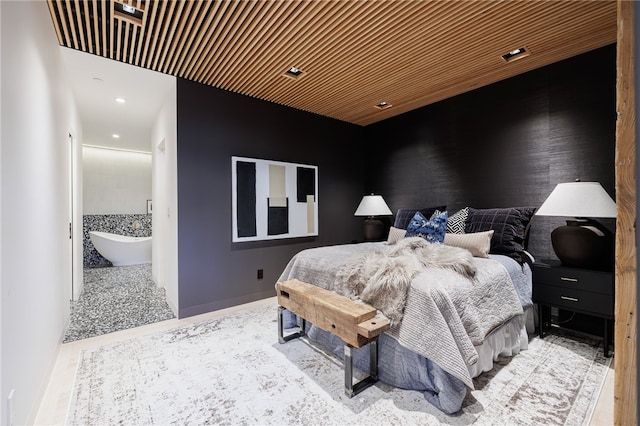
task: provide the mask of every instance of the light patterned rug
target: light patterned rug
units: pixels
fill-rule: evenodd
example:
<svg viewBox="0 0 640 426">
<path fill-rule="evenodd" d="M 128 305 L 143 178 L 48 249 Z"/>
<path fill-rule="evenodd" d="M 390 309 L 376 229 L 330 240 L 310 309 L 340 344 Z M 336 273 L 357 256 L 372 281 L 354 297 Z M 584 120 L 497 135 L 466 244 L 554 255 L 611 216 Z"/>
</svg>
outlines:
<svg viewBox="0 0 640 426">
<path fill-rule="evenodd" d="M 256 425 L 277 424 L 329 425 L 450 424 L 454 425 L 483 424 L 553 424 L 576 425 L 587 424 L 610 362 L 604 358 L 596 340 L 567 338 L 559 335 L 531 339 L 529 349 L 510 359 L 501 359 L 493 370 L 478 377 L 475 382 L 476 390 L 468 393 L 461 412 L 453 416 L 445 415 L 426 402 L 420 392 L 397 389 L 380 382 L 351 399 L 344 395 L 344 374 L 339 361 L 299 339 L 283 344 L 277 342 L 276 306 L 265 306 L 196 325 L 176 329 L 83 352 L 80 358 L 66 424 L 81 425 L 114 424 L 132 425 L 201 424 Z"/>
</svg>

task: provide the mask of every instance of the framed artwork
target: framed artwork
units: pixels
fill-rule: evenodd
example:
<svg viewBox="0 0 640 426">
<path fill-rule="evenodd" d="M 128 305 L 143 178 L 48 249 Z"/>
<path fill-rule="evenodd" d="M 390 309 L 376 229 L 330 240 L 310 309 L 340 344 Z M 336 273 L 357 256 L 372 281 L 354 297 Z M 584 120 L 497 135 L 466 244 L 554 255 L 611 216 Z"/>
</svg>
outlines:
<svg viewBox="0 0 640 426">
<path fill-rule="evenodd" d="M 318 166 L 232 156 L 232 242 L 238 242 L 314 236 L 318 235 Z"/>
</svg>

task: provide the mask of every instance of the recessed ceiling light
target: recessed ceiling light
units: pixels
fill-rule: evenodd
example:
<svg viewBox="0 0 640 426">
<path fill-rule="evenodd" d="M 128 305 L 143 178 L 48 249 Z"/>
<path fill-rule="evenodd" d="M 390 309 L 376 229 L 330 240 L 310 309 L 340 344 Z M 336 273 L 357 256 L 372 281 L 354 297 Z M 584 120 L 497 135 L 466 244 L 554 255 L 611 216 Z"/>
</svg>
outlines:
<svg viewBox="0 0 640 426">
<path fill-rule="evenodd" d="M 520 47 L 522 48 L 515 49 L 501 56 L 504 61 L 509 62 L 514 61 L 514 60 L 523 58 L 529 55 L 529 53 L 525 47 Z"/>
<path fill-rule="evenodd" d="M 136 10 L 137 9 L 131 6 L 126 4 L 122 4 L 123 11 L 124 11 L 131 14 L 135 14 Z"/>
<path fill-rule="evenodd" d="M 300 77 L 303 73 L 304 72 L 300 69 L 296 67 L 291 67 L 283 74 L 286 76 L 292 78 L 296 78 Z"/>
<path fill-rule="evenodd" d="M 136 25 L 142 25 L 143 11 L 137 8 L 123 2 L 127 1 L 129 0 L 113 0 L 113 11 L 116 18 L 127 20 L 127 21 Z"/>
<path fill-rule="evenodd" d="M 124 103 L 127 101 L 124 98 L 118 97 L 114 99 L 116 100 L 115 101 L 119 103 Z"/>
<path fill-rule="evenodd" d="M 386 109 L 392 107 L 392 104 L 389 103 L 385 101 L 383 101 L 374 106 L 377 108 L 381 110 Z"/>
<path fill-rule="evenodd" d="M 118 134 L 112 134 L 112 137 L 115 139 L 119 139 L 120 137 L 120 135 Z"/>
</svg>

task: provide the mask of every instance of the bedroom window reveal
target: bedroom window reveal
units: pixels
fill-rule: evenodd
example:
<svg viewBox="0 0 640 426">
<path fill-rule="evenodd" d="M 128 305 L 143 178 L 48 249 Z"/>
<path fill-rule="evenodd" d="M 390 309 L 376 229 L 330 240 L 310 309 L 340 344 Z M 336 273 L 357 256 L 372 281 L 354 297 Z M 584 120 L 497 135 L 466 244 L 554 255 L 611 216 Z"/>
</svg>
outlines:
<svg viewBox="0 0 640 426">
<path fill-rule="evenodd" d="M 240 242 L 314 236 L 318 236 L 318 166 L 232 156 L 232 242 Z"/>
</svg>

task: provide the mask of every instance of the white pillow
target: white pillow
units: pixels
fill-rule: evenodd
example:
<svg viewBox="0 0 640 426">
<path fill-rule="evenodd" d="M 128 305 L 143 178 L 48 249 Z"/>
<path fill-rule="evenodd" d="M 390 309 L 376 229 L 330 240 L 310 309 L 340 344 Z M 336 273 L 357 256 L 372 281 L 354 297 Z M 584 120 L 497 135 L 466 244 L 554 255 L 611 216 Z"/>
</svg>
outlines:
<svg viewBox="0 0 640 426">
<path fill-rule="evenodd" d="M 396 243 L 404 238 L 407 230 L 396 228 L 392 226 L 389 231 L 389 235 L 388 237 L 387 244 L 396 244 Z"/>
<path fill-rule="evenodd" d="M 488 254 L 491 246 L 491 239 L 494 233 L 494 230 L 474 233 L 460 234 L 445 233 L 444 244 L 447 245 L 463 248 L 471 252 L 472 255 L 476 257 L 489 258 Z"/>
</svg>

